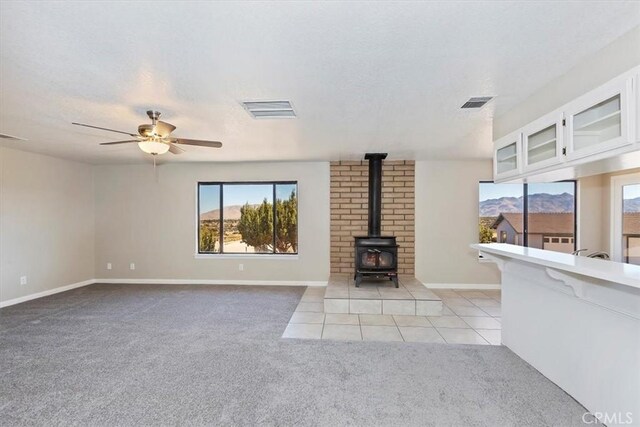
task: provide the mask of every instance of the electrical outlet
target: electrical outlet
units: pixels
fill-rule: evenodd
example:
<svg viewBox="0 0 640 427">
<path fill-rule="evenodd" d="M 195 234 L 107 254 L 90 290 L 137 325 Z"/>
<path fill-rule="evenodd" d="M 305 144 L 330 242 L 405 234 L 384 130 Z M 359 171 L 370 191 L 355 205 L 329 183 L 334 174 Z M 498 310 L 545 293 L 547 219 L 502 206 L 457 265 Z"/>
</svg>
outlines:
<svg viewBox="0 0 640 427">
<path fill-rule="evenodd" d="M 112 263 L 107 263 L 107 267 L 106 265 L 107 270 L 112 270 Z"/>
<path fill-rule="evenodd" d="M 243 271 L 244 270 L 244 266 L 243 264 L 239 264 L 239 271 Z"/>
<path fill-rule="evenodd" d="M 130 270 L 135 270 L 135 263 L 130 263 Z"/>
<path fill-rule="evenodd" d="M 21 276 L 20 279 L 20 285 L 26 285 L 27 283 L 27 276 Z"/>
</svg>

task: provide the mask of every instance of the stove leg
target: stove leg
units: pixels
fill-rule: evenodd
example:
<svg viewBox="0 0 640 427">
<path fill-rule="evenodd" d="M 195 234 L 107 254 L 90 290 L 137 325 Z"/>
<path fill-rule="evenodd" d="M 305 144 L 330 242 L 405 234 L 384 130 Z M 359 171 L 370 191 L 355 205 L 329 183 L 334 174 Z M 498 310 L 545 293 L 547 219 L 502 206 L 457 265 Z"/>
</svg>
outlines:
<svg viewBox="0 0 640 427">
<path fill-rule="evenodd" d="M 356 273 L 355 278 L 355 287 L 359 287 L 360 285 L 360 284 L 362 277 L 361 275 L 357 275 Z"/>
<path fill-rule="evenodd" d="M 398 276 L 396 275 L 397 276 L 392 276 L 391 280 L 394 282 L 396 288 L 399 288 Z"/>
</svg>

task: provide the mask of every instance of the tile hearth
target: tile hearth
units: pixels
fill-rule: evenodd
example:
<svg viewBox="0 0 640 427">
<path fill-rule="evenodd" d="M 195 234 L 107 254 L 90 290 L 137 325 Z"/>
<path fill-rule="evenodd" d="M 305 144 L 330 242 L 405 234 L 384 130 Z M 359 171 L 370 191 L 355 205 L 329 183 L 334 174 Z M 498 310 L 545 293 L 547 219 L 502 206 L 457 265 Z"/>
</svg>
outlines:
<svg viewBox="0 0 640 427">
<path fill-rule="evenodd" d="M 361 282 L 360 287 L 356 287 L 351 277 L 347 275 L 332 275 L 329 280 L 324 297 L 324 312 L 336 314 L 357 314 L 421 316 L 438 316 L 442 314 L 442 299 L 416 279 L 408 276 L 401 276 L 399 280 L 399 288 L 395 288 L 394 284 L 391 280 L 366 278 Z"/>
<path fill-rule="evenodd" d="M 420 289 L 409 279 L 405 279 L 405 291 L 412 295 L 412 288 L 416 294 L 425 290 L 441 299 L 443 305 L 439 315 L 406 315 L 396 314 L 336 313 L 327 312 L 319 309 L 330 299 L 348 299 L 349 291 L 332 291 L 333 295 L 343 298 L 327 298 L 326 293 L 331 287 L 313 287 L 307 288 L 282 337 L 287 338 L 362 341 L 422 342 L 427 343 L 497 345 L 501 345 L 501 330 L 500 303 L 501 294 L 499 290 L 430 290 L 424 287 Z M 362 300 L 380 300 L 384 307 L 383 292 L 377 287 L 377 296 L 371 284 L 368 288 L 363 288 L 368 298 L 362 298 L 363 294 L 356 291 L 353 295 Z"/>
</svg>

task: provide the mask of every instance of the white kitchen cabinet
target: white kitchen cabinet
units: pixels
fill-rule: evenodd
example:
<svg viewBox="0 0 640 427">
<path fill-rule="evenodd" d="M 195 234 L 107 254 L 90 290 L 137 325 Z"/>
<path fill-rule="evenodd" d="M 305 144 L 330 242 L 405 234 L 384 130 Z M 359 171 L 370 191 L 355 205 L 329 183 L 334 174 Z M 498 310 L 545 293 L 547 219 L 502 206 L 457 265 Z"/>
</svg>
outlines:
<svg viewBox="0 0 640 427">
<path fill-rule="evenodd" d="M 622 76 L 596 89 L 568 104 L 564 108 L 567 128 L 566 155 L 568 160 L 577 159 L 621 147 L 633 143 L 635 138 L 635 132 L 631 125 L 634 121 L 634 109 L 633 76 Z"/>
<path fill-rule="evenodd" d="M 562 162 L 563 134 L 563 115 L 561 111 L 557 111 L 542 117 L 526 126 L 522 130 L 523 172 L 526 172 L 543 168 L 557 164 Z"/>
<path fill-rule="evenodd" d="M 543 179 L 574 179 L 578 176 L 615 171 L 622 167 L 636 167 L 640 158 L 640 85 L 640 66 L 637 66 L 612 80 L 515 131 L 507 136 L 494 142 L 494 180 L 498 182 Z"/>
<path fill-rule="evenodd" d="M 516 176 L 522 172 L 522 134 L 519 132 L 515 132 L 506 136 L 495 142 L 494 161 L 494 175 L 497 179 L 501 179 Z"/>
</svg>

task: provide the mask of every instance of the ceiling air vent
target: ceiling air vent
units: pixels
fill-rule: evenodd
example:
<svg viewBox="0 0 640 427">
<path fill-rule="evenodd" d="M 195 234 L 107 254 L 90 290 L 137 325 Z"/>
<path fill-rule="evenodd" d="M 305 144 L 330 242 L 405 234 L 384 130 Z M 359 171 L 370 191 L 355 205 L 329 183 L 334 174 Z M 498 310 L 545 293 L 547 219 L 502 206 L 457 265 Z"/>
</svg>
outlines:
<svg viewBox="0 0 640 427">
<path fill-rule="evenodd" d="M 241 104 L 253 118 L 261 119 L 272 118 L 295 118 L 296 115 L 290 102 L 288 101 L 245 101 Z"/>
<path fill-rule="evenodd" d="M 460 107 L 463 109 L 475 109 L 483 107 L 486 103 L 490 101 L 493 97 L 472 97 Z"/>
<path fill-rule="evenodd" d="M 0 139 L 12 140 L 19 141 L 27 141 L 25 140 L 27 139 L 18 137 L 0 133 Z"/>
</svg>

